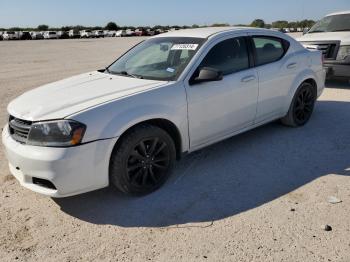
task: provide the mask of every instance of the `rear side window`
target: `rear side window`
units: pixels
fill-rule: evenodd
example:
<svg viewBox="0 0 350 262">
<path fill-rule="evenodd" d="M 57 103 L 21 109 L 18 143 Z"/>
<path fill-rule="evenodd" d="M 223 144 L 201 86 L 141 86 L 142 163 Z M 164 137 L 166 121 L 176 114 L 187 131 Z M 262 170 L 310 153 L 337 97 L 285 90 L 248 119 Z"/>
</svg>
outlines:
<svg viewBox="0 0 350 262">
<path fill-rule="evenodd" d="M 234 38 L 226 40 L 219 43 L 211 49 L 204 59 L 200 65 L 200 68 L 209 67 L 222 71 L 224 75 L 230 74 L 239 71 L 249 68 L 249 60 L 246 41 L 245 38 Z"/>
<path fill-rule="evenodd" d="M 286 40 L 275 37 L 261 36 L 254 36 L 253 39 L 254 46 L 256 51 L 256 66 L 258 66 L 274 62 L 279 60 L 284 56 L 287 51 L 289 47 L 289 42 L 286 41 Z"/>
</svg>

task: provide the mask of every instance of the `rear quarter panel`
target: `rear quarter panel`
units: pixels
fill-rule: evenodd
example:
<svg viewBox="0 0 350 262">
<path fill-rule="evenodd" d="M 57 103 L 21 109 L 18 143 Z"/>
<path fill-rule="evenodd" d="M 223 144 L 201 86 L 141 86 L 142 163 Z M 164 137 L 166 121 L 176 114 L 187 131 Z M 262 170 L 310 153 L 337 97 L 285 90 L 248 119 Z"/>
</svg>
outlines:
<svg viewBox="0 0 350 262">
<path fill-rule="evenodd" d="M 294 54 L 297 56 L 301 66 L 298 68 L 298 72 L 292 84 L 286 97 L 286 101 L 284 110 L 284 114 L 288 112 L 290 104 L 293 98 L 295 93 L 300 85 L 307 79 L 312 79 L 316 82 L 317 86 L 317 98 L 321 95 L 324 89 L 325 81 L 325 71 L 323 67 L 322 57 L 322 53 L 319 51 L 310 51 L 304 48 L 299 50 Z"/>
</svg>

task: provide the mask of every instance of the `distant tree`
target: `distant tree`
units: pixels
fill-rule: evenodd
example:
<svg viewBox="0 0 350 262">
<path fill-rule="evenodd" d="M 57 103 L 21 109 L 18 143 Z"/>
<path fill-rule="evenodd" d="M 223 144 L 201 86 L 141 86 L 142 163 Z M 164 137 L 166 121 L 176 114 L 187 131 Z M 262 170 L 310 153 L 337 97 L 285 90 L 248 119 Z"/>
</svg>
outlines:
<svg viewBox="0 0 350 262">
<path fill-rule="evenodd" d="M 153 30 L 161 29 L 165 28 L 163 26 L 159 25 L 155 25 L 153 28 Z"/>
<path fill-rule="evenodd" d="M 251 24 L 252 27 L 264 28 L 265 27 L 265 23 L 264 20 L 260 19 L 255 19 Z"/>
<path fill-rule="evenodd" d="M 303 20 L 299 22 L 300 27 L 299 25 L 299 27 L 306 28 L 311 28 L 316 22 L 313 20 Z"/>
<path fill-rule="evenodd" d="M 91 30 L 100 30 L 104 29 L 100 26 L 95 26 L 91 27 Z"/>
<path fill-rule="evenodd" d="M 22 29 L 18 27 L 13 27 L 8 30 L 12 31 L 22 31 Z"/>
<path fill-rule="evenodd" d="M 40 25 L 36 28 L 40 31 L 47 31 L 49 28 L 49 26 L 47 25 L 42 24 L 44 25 Z"/>
<path fill-rule="evenodd" d="M 72 29 L 79 31 L 86 29 L 84 28 L 86 27 L 79 25 L 75 25 L 77 26 L 72 27 Z"/>
<path fill-rule="evenodd" d="M 109 22 L 105 27 L 106 30 L 118 30 L 119 28 L 117 24 L 113 22 Z"/>
<path fill-rule="evenodd" d="M 230 25 L 227 23 L 215 23 L 210 26 L 212 27 L 225 27 Z"/>
<path fill-rule="evenodd" d="M 68 31 L 72 29 L 72 27 L 70 26 L 62 26 L 61 29 L 63 31 Z"/>
<path fill-rule="evenodd" d="M 288 26 L 288 21 L 282 20 L 278 20 L 280 21 L 276 21 L 272 23 L 272 27 L 274 28 L 278 28 L 280 29 L 289 27 Z"/>
<path fill-rule="evenodd" d="M 288 24 L 288 28 L 293 28 L 294 29 L 298 27 L 298 23 L 296 22 L 289 22 Z"/>
<path fill-rule="evenodd" d="M 193 23 L 192 28 L 199 28 L 199 25 L 195 24 L 194 25 Z"/>
</svg>

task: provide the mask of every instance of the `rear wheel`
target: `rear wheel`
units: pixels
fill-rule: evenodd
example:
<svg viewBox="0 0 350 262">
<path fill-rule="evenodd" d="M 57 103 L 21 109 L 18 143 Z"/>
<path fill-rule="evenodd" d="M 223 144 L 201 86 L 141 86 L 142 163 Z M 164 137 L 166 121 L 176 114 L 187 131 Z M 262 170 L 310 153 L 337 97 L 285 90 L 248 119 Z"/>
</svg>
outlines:
<svg viewBox="0 0 350 262">
<path fill-rule="evenodd" d="M 304 82 L 298 89 L 293 99 L 288 112 L 286 116 L 280 120 L 282 123 L 288 126 L 296 127 L 305 125 L 309 120 L 311 116 L 313 111 L 316 98 L 316 90 L 312 84 Z"/>
<path fill-rule="evenodd" d="M 113 151 L 110 164 L 110 180 L 119 190 L 125 193 L 141 195 L 150 193 L 156 190 L 166 181 L 169 176 L 175 161 L 176 153 L 174 142 L 167 132 L 160 128 L 155 126 L 145 124 L 134 128 L 124 136 Z"/>
</svg>

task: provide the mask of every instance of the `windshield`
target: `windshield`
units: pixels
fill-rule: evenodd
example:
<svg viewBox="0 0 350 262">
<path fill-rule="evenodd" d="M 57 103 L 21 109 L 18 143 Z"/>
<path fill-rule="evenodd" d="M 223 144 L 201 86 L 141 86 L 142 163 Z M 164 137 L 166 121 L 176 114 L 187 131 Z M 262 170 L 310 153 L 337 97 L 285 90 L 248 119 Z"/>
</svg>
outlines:
<svg viewBox="0 0 350 262">
<path fill-rule="evenodd" d="M 176 37 L 160 37 L 147 40 L 134 47 L 121 57 L 109 67 L 107 71 L 111 73 L 146 79 L 170 81 L 176 80 L 188 64 L 204 42 L 206 40 L 202 38 Z"/>
<path fill-rule="evenodd" d="M 327 32 L 329 32 L 350 31 L 350 14 L 345 14 L 341 15 L 337 15 L 329 16 L 325 17 L 318 22 L 312 27 L 308 33 Z"/>
</svg>

